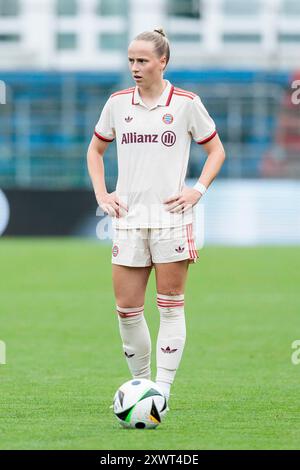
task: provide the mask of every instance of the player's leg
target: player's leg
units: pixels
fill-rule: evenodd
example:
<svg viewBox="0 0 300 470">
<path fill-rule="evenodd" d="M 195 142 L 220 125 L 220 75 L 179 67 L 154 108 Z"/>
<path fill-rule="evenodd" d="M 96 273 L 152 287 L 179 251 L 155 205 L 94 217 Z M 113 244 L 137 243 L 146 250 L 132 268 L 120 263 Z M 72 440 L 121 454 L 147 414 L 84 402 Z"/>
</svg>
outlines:
<svg viewBox="0 0 300 470">
<path fill-rule="evenodd" d="M 184 292 L 187 276 L 189 263 L 189 259 L 170 263 L 156 263 L 155 268 L 157 292 L 157 304 L 160 314 L 160 326 L 157 341 L 156 353 L 157 365 L 157 372 L 156 381 L 161 387 L 168 399 L 170 393 L 170 389 L 179 366 L 185 345 L 186 331 L 184 305 Z"/>
<path fill-rule="evenodd" d="M 112 268 L 113 285 L 115 294 L 116 306 L 119 322 L 119 327 L 123 345 L 123 350 L 130 370 L 134 378 L 151 378 L 150 362 L 151 356 L 151 340 L 147 324 L 144 315 L 144 304 L 146 287 L 151 271 L 151 266 L 143 267 L 132 267 L 114 264 L 113 263 Z"/>
</svg>

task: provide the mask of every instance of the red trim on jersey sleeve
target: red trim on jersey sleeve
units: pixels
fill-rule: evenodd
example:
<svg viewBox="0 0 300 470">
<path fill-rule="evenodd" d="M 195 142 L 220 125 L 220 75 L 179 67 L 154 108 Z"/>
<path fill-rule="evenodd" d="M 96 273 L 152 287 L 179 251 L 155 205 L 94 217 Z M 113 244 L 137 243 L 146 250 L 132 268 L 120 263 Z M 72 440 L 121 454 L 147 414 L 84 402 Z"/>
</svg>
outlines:
<svg viewBox="0 0 300 470">
<path fill-rule="evenodd" d="M 177 87 L 176 86 L 174 91 L 177 92 L 192 96 L 192 97 L 196 97 L 197 95 L 194 93 Z"/>
<path fill-rule="evenodd" d="M 104 137 L 95 131 L 94 130 L 94 135 L 101 140 L 107 142 L 111 142 L 115 139 L 108 139 Z"/>
<path fill-rule="evenodd" d="M 192 100 L 194 99 L 194 96 L 193 96 L 183 93 L 174 91 L 174 95 L 179 96 L 187 97 Z"/>
<path fill-rule="evenodd" d="M 209 137 L 203 140 L 196 142 L 197 144 L 202 145 L 208 142 L 214 138 L 217 134 L 217 133 L 216 129 Z"/>
<path fill-rule="evenodd" d="M 113 97 L 124 94 L 128 94 L 132 93 L 133 90 L 134 92 L 134 87 L 133 87 L 126 89 L 115 92 L 110 96 Z"/>
</svg>

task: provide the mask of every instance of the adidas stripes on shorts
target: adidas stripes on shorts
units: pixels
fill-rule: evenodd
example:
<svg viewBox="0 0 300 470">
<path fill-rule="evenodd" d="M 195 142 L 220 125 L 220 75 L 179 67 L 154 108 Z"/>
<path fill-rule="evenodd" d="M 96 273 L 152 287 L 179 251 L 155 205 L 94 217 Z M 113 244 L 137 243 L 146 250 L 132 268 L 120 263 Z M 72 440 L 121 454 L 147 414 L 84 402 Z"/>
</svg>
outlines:
<svg viewBox="0 0 300 470">
<path fill-rule="evenodd" d="M 179 261 L 187 259 L 191 262 L 197 262 L 198 254 L 195 244 L 192 224 L 182 226 L 163 228 L 135 228 L 123 229 L 113 228 L 112 263 L 122 265 L 134 267 L 141 267 L 150 266 L 154 263 L 166 263 Z"/>
</svg>

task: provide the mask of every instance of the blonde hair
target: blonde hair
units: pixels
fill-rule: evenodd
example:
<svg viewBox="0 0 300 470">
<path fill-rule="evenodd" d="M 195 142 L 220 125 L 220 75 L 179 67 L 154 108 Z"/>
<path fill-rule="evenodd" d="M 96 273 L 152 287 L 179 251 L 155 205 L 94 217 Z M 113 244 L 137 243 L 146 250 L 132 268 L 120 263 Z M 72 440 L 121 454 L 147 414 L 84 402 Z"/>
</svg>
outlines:
<svg viewBox="0 0 300 470">
<path fill-rule="evenodd" d="M 139 34 L 133 40 L 140 40 L 152 42 L 154 46 L 154 51 L 156 55 L 160 58 L 165 55 L 166 59 L 166 67 L 168 63 L 170 58 L 170 48 L 168 39 L 163 29 L 164 28 L 156 28 L 152 31 L 146 31 Z"/>
</svg>

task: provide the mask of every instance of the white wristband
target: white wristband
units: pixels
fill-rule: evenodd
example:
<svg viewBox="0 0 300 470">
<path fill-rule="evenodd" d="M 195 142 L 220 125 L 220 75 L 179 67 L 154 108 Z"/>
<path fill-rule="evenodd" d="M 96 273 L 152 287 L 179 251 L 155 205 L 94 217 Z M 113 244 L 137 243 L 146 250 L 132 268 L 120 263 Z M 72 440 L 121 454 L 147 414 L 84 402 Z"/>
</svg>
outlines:
<svg viewBox="0 0 300 470">
<path fill-rule="evenodd" d="M 199 191 L 203 196 L 207 189 L 206 186 L 199 182 L 198 182 L 193 186 L 193 190 L 194 189 L 198 191 Z"/>
</svg>

